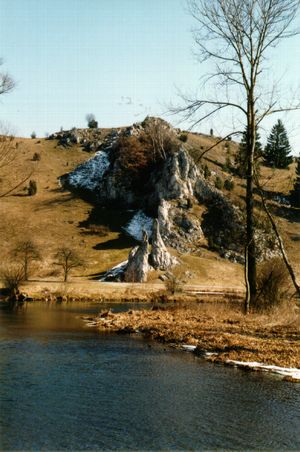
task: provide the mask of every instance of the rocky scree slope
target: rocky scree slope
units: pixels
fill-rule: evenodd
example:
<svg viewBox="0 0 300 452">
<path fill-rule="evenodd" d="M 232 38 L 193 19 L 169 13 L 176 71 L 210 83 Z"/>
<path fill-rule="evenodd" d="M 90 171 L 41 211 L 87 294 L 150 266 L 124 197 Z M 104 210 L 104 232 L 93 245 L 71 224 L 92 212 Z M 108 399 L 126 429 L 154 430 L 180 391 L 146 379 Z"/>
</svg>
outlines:
<svg viewBox="0 0 300 452">
<path fill-rule="evenodd" d="M 157 220 L 161 238 L 166 246 L 172 247 L 180 252 L 190 252 L 207 242 L 218 251 L 220 255 L 233 261 L 243 262 L 244 222 L 243 213 L 224 194 L 205 179 L 202 170 L 198 168 L 178 137 L 180 132 L 161 119 L 148 117 L 142 122 L 122 130 L 113 130 L 99 146 L 92 141 L 98 139 L 92 137 L 89 147 L 97 149 L 95 155 L 80 165 L 73 171 L 62 176 L 59 181 L 66 188 L 92 200 L 99 205 L 127 210 L 134 210 L 132 220 L 123 229 L 138 241 L 143 242 L 143 230 L 147 232 L 150 239 L 153 231 L 153 219 Z M 257 233 L 259 239 L 257 253 L 260 258 L 272 255 L 275 242 L 270 233 L 258 228 Z M 200 205 L 207 209 L 200 219 L 194 207 Z"/>
</svg>

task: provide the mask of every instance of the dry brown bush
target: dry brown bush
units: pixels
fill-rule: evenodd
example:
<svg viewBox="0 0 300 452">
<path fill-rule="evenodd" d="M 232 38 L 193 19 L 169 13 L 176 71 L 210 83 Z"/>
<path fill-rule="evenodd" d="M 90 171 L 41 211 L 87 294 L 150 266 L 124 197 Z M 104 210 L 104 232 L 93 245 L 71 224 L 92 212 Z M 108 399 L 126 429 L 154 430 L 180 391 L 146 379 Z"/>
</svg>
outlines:
<svg viewBox="0 0 300 452">
<path fill-rule="evenodd" d="M 17 265 L 11 264 L 2 268 L 0 272 L 0 276 L 3 282 L 5 288 L 6 288 L 10 291 L 11 295 L 15 292 L 17 292 L 19 288 L 21 282 L 24 281 L 24 269 L 23 265 Z"/>
<path fill-rule="evenodd" d="M 263 263 L 258 269 L 258 288 L 255 308 L 260 311 L 269 310 L 285 302 L 291 298 L 289 279 L 289 275 L 283 261 L 279 258 L 274 258 Z"/>
</svg>

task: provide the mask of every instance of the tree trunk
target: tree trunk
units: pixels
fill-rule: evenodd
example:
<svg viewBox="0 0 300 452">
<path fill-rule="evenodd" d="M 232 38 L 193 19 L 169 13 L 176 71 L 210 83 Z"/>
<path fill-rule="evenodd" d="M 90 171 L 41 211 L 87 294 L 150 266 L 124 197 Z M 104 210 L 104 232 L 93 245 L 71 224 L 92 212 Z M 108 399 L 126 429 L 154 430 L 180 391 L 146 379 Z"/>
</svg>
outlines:
<svg viewBox="0 0 300 452">
<path fill-rule="evenodd" d="M 24 280 L 27 281 L 28 281 L 28 260 L 27 256 L 25 256 L 24 263 Z"/>
<path fill-rule="evenodd" d="M 246 251 L 245 255 L 246 261 L 246 275 L 245 273 L 247 292 L 245 302 L 245 309 L 246 313 L 249 312 L 249 307 L 251 307 L 255 304 L 256 296 L 256 251 L 254 234 L 255 232 L 253 207 L 254 167 L 253 169 L 256 134 L 255 113 L 254 106 L 254 97 L 252 92 L 250 92 L 248 98 L 247 134 L 247 173 L 246 196 Z"/>
</svg>

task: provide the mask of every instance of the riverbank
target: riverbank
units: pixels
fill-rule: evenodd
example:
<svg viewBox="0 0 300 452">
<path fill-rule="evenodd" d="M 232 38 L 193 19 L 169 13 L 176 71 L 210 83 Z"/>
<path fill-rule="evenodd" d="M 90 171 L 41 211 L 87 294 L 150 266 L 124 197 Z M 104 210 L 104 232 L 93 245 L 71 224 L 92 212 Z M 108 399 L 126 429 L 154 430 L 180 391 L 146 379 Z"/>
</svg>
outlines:
<svg viewBox="0 0 300 452">
<path fill-rule="evenodd" d="M 148 338 L 169 344 L 194 346 L 196 354 L 205 356 L 209 361 L 227 363 L 231 361 L 258 362 L 262 364 L 293 368 L 300 368 L 300 312 L 295 306 L 286 306 L 267 314 L 261 314 L 253 313 L 246 316 L 242 313 L 240 306 L 201 303 L 185 304 L 175 303 L 160 307 L 155 306 L 150 310 L 132 310 L 121 313 L 114 313 L 110 311 L 100 313 L 96 318 L 85 318 L 89 326 L 96 326 L 99 330 L 121 333 L 139 333 Z"/>
</svg>

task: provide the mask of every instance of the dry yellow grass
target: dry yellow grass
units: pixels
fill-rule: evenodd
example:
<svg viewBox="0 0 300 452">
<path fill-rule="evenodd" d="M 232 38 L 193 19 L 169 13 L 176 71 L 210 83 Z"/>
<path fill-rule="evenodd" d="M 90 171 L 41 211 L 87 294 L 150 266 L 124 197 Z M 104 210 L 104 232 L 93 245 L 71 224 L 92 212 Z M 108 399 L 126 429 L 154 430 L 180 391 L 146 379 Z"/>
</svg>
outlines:
<svg viewBox="0 0 300 452">
<path fill-rule="evenodd" d="M 246 316 L 241 312 L 241 308 L 222 304 L 196 304 L 182 305 L 181 303 L 153 310 L 133 311 L 116 314 L 109 312 L 95 319 L 97 326 L 100 330 L 131 333 L 138 332 L 149 338 L 168 343 L 197 345 L 198 353 L 212 352 L 217 354 L 209 356 L 209 360 L 225 362 L 229 359 L 241 361 L 255 361 L 267 364 L 296 368 L 300 366 L 300 345 L 299 341 L 300 325 L 300 314 L 294 306 L 289 305 L 276 310 L 271 314 L 251 314 Z"/>
</svg>

